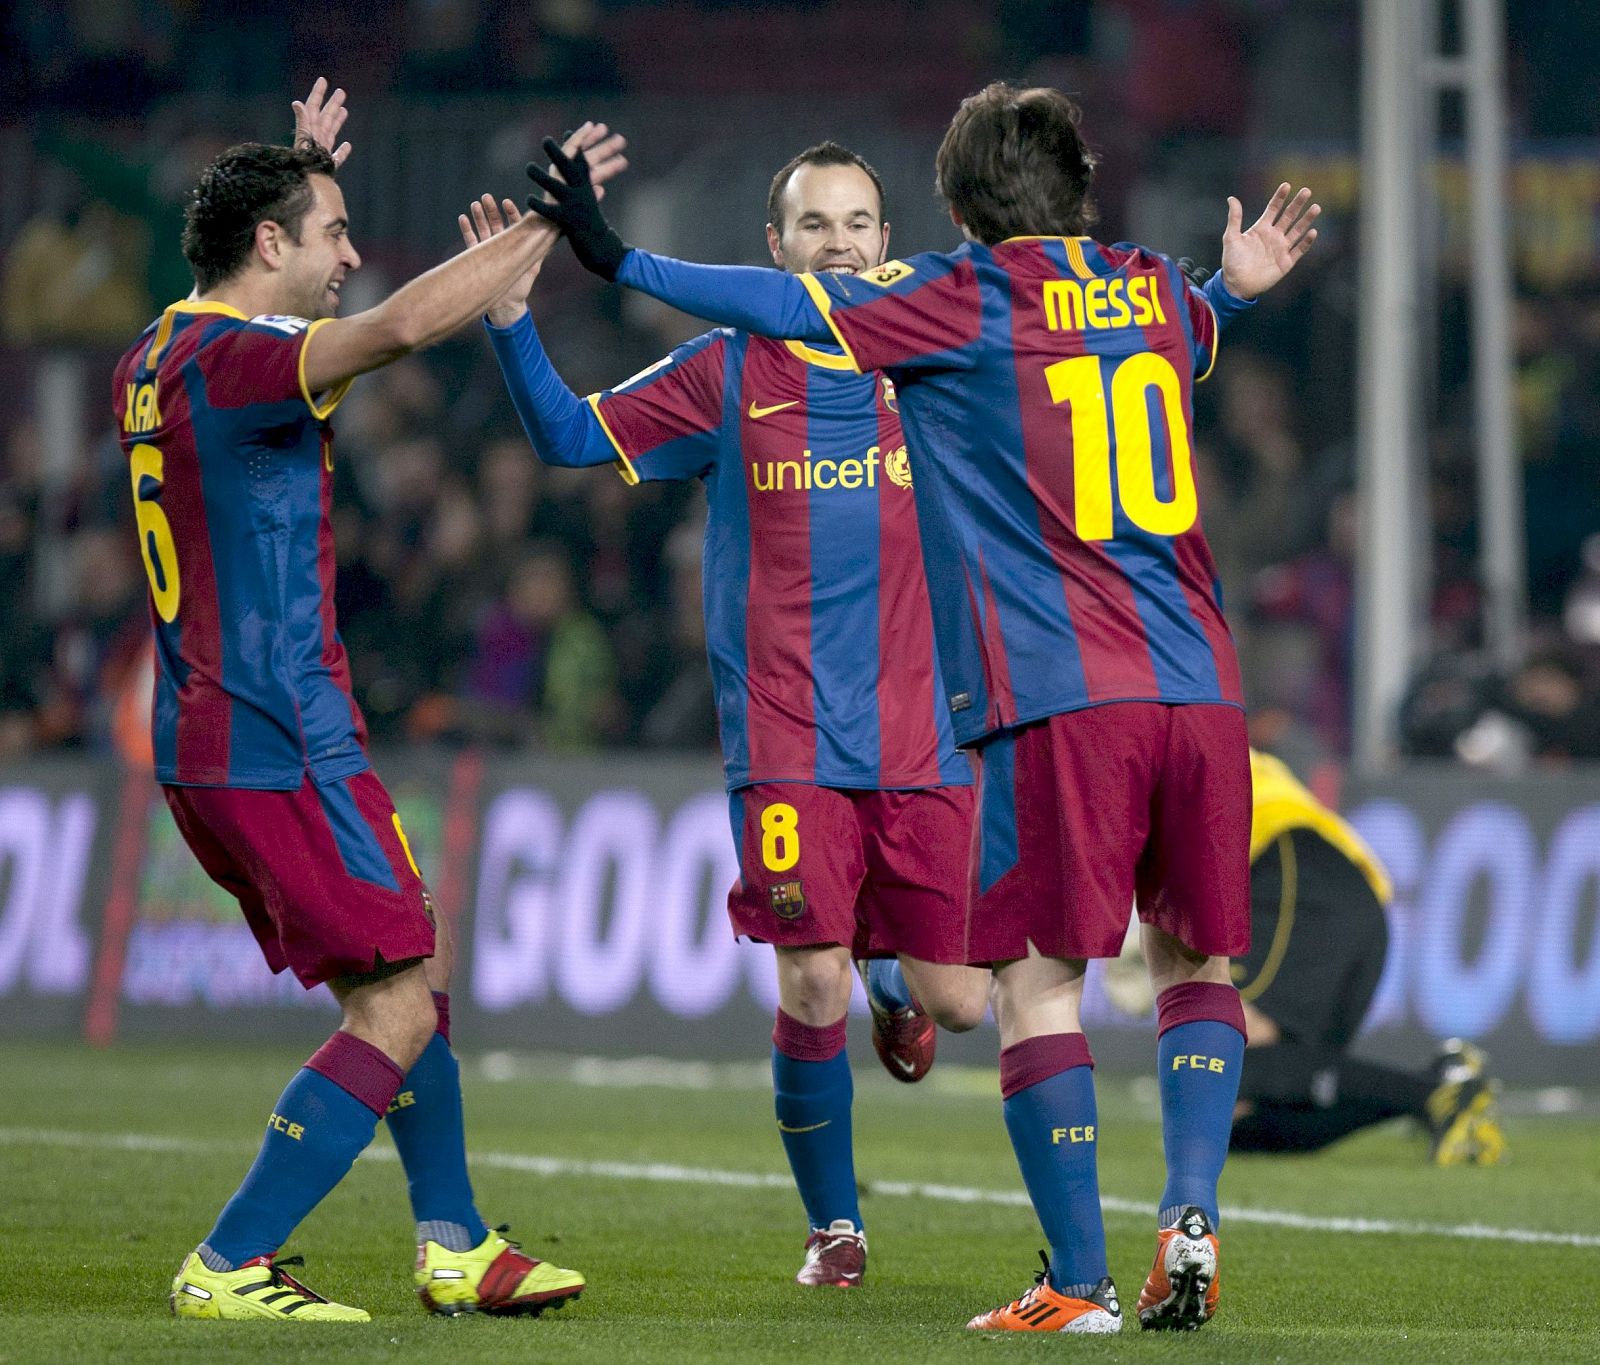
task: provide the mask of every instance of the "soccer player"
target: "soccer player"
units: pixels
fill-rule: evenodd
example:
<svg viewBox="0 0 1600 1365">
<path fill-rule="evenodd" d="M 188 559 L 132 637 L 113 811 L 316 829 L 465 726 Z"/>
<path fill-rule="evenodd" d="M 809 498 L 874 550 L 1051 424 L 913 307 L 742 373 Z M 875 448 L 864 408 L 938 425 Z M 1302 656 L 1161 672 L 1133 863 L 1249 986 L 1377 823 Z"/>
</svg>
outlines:
<svg viewBox="0 0 1600 1365">
<path fill-rule="evenodd" d="M 415 1284 L 433 1311 L 534 1312 L 577 1295 L 583 1276 L 524 1255 L 477 1214 L 466 1167 L 458 1067 L 448 1043 L 449 946 L 390 799 L 367 761 L 364 730 L 334 618 L 334 557 L 329 518 L 334 453 L 329 418 L 355 377 L 442 338 L 472 318 L 549 250 L 557 234 L 536 219 L 411 281 L 374 308 L 345 320 L 336 318 L 343 282 L 359 265 L 335 174 L 349 144 L 329 153 L 343 119 L 343 97 L 320 81 L 298 114 L 305 136 L 291 148 L 247 143 L 226 150 L 202 173 L 188 208 L 182 248 L 195 274 L 195 294 L 163 311 L 117 365 L 113 402 L 131 480 L 159 663 L 152 716 L 156 772 L 180 832 L 210 876 L 236 896 L 272 970 L 291 969 L 307 989 L 326 981 L 342 1008 L 342 1025 L 296 1074 L 272 1110 L 256 1163 L 172 1283 L 170 1306 L 178 1317 L 365 1322 L 367 1312 L 324 1300 L 287 1274 L 276 1254 L 288 1235 L 342 1178 L 386 1116 L 406 1172 L 419 1235 Z M 567 144 L 591 150 L 603 179 L 623 168 L 622 139 L 586 123 Z"/>
<path fill-rule="evenodd" d="M 1249 1033 L 1231 1142 L 1234 1151 L 1277 1153 L 1315 1151 L 1355 1131 L 1398 1116 L 1412 1116 L 1427 1128 L 1434 1164 L 1495 1164 L 1506 1147 L 1482 1051 L 1468 1043 L 1451 1039 L 1428 1069 L 1419 1074 L 1351 1057 L 1347 1053 L 1378 988 L 1388 944 L 1386 907 L 1392 895 L 1389 877 L 1373 852 L 1349 824 L 1315 798 L 1278 759 L 1252 750 L 1253 810 L 1251 842 L 1252 949 L 1232 970 L 1242 998 Z"/>
<path fill-rule="evenodd" d="M 1227 959 L 1248 949 L 1249 766 L 1237 662 L 1200 524 L 1191 456 L 1191 384 L 1211 369 L 1220 323 L 1284 277 L 1315 240 L 1316 205 L 1283 185 L 1248 232 L 1231 197 L 1220 274 L 1195 290 L 1169 258 L 1133 244 L 1107 247 L 1091 239 L 1093 157 L 1078 131 L 1079 109 L 1059 91 L 994 84 L 963 102 L 938 151 L 938 185 L 967 244 L 850 275 L 693 266 L 629 249 L 603 219 L 579 158 L 554 158 L 561 178 L 529 168 L 552 202 L 530 198 L 530 207 L 561 224 L 586 267 L 711 320 L 813 343 L 831 336 L 859 370 L 883 370 L 895 383 L 909 444 L 946 700 L 959 742 L 979 755 L 979 818 L 968 956 L 994 968 L 1005 1118 L 1025 1183 L 1050 1245 L 1047 1269 L 1031 1291 L 968 1324 L 977 1329 L 1103 1332 L 1120 1330 L 1121 1310 L 1108 1272 L 1098 1193 L 1092 1060 L 1078 1016 L 1086 958 L 1116 956 L 1137 889 L 1145 951 L 1158 997 L 1158 1061 L 1168 1182 L 1158 1205 L 1158 1248 L 1137 1309 L 1145 1328 L 1198 1328 L 1218 1304 L 1217 1182 L 1225 1160 L 1244 1044 L 1244 1018 Z"/>
<path fill-rule="evenodd" d="M 535 451 L 561 466 L 615 464 L 625 480 L 700 478 L 708 492 L 704 613 L 740 876 L 728 898 L 734 932 L 775 945 L 780 998 L 771 1052 L 778 1127 L 810 1224 L 799 1284 L 859 1286 L 868 1248 L 857 1196 L 851 1131 L 852 1077 L 845 1045 L 852 956 L 863 961 L 878 1056 L 897 1080 L 918 1080 L 934 1058 L 933 1018 L 953 1029 L 973 1028 L 986 1008 L 987 974 L 966 966 L 967 861 L 974 807 L 969 764 L 956 749 L 949 715 L 938 699 L 937 662 L 909 466 L 893 387 L 882 375 L 858 374 L 837 345 L 808 346 L 719 330 L 695 338 L 630 381 L 580 402 L 550 366 L 525 305 L 530 279 L 489 312 L 489 334 Z M 852 275 L 882 265 L 889 237 L 880 178 L 861 157 L 832 142 L 799 153 L 774 176 L 767 205 L 769 251 L 780 270 Z M 468 244 L 499 232 L 519 211 L 486 198 L 459 222 Z"/>
</svg>

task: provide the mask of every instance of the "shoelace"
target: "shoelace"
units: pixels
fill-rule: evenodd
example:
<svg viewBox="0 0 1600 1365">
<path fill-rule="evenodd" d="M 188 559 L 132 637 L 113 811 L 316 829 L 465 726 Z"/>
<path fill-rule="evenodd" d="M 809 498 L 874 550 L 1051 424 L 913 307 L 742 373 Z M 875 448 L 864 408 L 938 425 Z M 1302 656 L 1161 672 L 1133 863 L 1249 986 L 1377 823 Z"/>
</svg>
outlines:
<svg viewBox="0 0 1600 1365">
<path fill-rule="evenodd" d="M 823 1236 L 809 1246 L 807 1254 L 808 1261 L 818 1259 L 836 1246 L 844 1245 L 857 1240 L 852 1234 L 833 1234 Z"/>
<path fill-rule="evenodd" d="M 270 1279 L 273 1285 L 287 1288 L 315 1302 L 322 1303 L 329 1302 L 325 1298 L 310 1290 L 283 1269 L 287 1266 L 302 1266 L 306 1263 L 303 1254 L 273 1260 L 268 1266 Z"/>
</svg>

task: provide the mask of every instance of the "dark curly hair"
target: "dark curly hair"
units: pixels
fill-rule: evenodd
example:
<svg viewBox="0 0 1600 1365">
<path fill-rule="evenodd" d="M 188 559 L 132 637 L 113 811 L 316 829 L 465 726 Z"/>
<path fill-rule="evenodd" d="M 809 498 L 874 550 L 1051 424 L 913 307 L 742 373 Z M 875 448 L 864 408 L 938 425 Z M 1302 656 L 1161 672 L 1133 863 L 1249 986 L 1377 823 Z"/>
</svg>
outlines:
<svg viewBox="0 0 1600 1365">
<path fill-rule="evenodd" d="M 1080 109 L 1067 95 L 1050 88 L 1023 89 L 998 81 L 964 100 L 945 134 L 936 158 L 936 187 L 978 242 L 991 245 L 1017 235 L 1081 235 L 1097 218 L 1090 191 L 1096 161 L 1079 132 Z"/>
<path fill-rule="evenodd" d="M 226 150 L 204 170 L 186 208 L 182 249 L 202 293 L 237 273 L 252 251 L 255 227 L 264 220 L 279 223 L 297 243 L 301 222 L 312 203 L 311 174 L 334 176 L 337 169 L 330 153 L 305 139 L 292 147 L 252 143 L 240 143 Z"/>
<path fill-rule="evenodd" d="M 886 204 L 883 184 L 876 170 L 861 156 L 837 143 L 830 140 L 811 147 L 795 156 L 780 169 L 771 182 L 767 207 L 768 221 L 776 231 L 782 233 L 782 197 L 793 174 L 805 165 L 852 165 L 864 172 L 875 186 L 879 200 L 879 222 L 886 220 Z"/>
</svg>

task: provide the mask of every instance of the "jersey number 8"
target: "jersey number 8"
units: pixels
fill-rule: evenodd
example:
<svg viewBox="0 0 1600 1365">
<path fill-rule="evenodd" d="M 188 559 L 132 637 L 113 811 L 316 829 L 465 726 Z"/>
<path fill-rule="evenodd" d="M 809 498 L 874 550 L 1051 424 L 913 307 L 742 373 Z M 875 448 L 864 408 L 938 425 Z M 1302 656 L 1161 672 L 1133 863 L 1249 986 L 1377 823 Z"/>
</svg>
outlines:
<svg viewBox="0 0 1600 1365">
<path fill-rule="evenodd" d="M 1197 517 L 1197 501 L 1188 428 L 1184 416 L 1179 378 L 1169 361 L 1157 353 L 1141 352 L 1124 359 L 1113 372 L 1108 413 L 1100 356 L 1082 356 L 1056 362 L 1044 370 L 1052 402 L 1071 405 L 1076 532 L 1085 541 L 1107 541 L 1115 535 L 1111 467 L 1113 443 L 1116 451 L 1117 497 L 1126 516 L 1136 527 L 1155 535 L 1176 536 L 1193 527 Z M 1163 501 L 1156 490 L 1148 396 L 1152 388 L 1159 395 L 1169 435 L 1173 494 Z"/>
<path fill-rule="evenodd" d="M 800 847 L 797 810 L 792 804 L 777 802 L 764 807 L 761 816 L 761 848 L 763 864 L 767 870 L 774 872 L 787 871 L 796 865 L 800 856 Z"/>
<path fill-rule="evenodd" d="M 134 445 L 130 454 L 130 466 L 140 547 L 157 613 L 164 622 L 171 623 L 178 614 L 181 588 L 174 539 L 170 523 L 159 503 L 143 493 L 143 480 L 148 478 L 156 484 L 157 493 L 163 481 L 164 462 L 162 452 L 155 446 L 145 443 Z"/>
</svg>

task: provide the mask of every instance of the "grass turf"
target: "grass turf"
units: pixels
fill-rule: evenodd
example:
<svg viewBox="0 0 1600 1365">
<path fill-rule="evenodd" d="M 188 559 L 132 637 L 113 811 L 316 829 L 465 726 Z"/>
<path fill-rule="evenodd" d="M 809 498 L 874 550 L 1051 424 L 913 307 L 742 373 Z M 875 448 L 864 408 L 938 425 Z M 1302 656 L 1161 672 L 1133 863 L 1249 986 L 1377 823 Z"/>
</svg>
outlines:
<svg viewBox="0 0 1600 1365">
<path fill-rule="evenodd" d="M 872 1248 L 866 1289 L 804 1291 L 792 1284 L 805 1229 L 794 1191 L 519 1172 L 490 1153 L 781 1174 L 786 1169 L 756 1068 L 717 1072 L 707 1090 L 577 1083 L 569 1066 L 498 1058 L 466 1061 L 468 1121 L 481 1207 L 535 1253 L 584 1270 L 592 1285 L 580 1302 L 536 1320 L 435 1319 L 424 1316 L 410 1289 L 410 1225 L 400 1170 L 392 1160 L 365 1160 L 296 1234 L 287 1250 L 308 1254 L 305 1279 L 322 1293 L 373 1312 L 370 1326 L 174 1323 L 164 1305 L 169 1278 L 249 1164 L 261 1121 L 300 1057 L 277 1050 L 116 1048 L 6 1044 L 4 1120 L 0 1120 L 0 1361 L 316 1361 L 760 1361 L 803 1358 L 922 1362 L 1028 1360 L 1066 1351 L 1086 1360 L 1331 1361 L 1593 1360 L 1600 1357 L 1600 1248 L 1297 1229 L 1228 1220 L 1228 1207 L 1590 1234 L 1600 1231 L 1600 1122 L 1580 1117 L 1512 1119 L 1510 1159 L 1499 1168 L 1434 1170 L 1401 1126 L 1366 1133 L 1314 1158 L 1234 1158 L 1224 1178 L 1224 1291 L 1220 1316 L 1197 1335 L 1140 1334 L 1130 1312 L 1153 1248 L 1151 1214 L 1108 1213 L 1110 1263 L 1130 1313 L 1119 1338 L 986 1337 L 961 1330 L 969 1315 L 1019 1294 L 1031 1281 L 1040 1234 L 1027 1208 L 871 1193 L 872 1181 L 933 1182 L 1014 1193 L 1019 1186 L 991 1075 L 947 1071 L 912 1089 L 857 1066 L 856 1161 Z M 1144 1088 L 1101 1079 L 1101 1190 L 1154 1206 L 1161 1173 L 1160 1132 Z M 193 1150 L 147 1150 L 43 1140 L 28 1130 L 179 1139 Z"/>
</svg>

